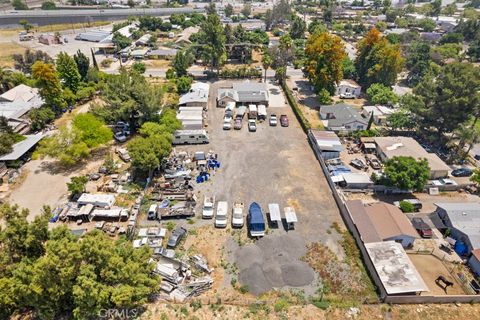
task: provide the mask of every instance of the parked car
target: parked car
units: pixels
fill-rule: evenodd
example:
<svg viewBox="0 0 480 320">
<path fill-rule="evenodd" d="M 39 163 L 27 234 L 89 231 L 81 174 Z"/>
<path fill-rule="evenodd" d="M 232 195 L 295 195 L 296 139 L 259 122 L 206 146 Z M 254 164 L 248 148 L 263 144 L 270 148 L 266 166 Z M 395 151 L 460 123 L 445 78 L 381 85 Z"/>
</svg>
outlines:
<svg viewBox="0 0 480 320">
<path fill-rule="evenodd" d="M 232 127 L 232 118 L 230 117 L 225 117 L 224 119 L 223 126 L 223 130 L 230 130 Z"/>
<path fill-rule="evenodd" d="M 382 166 L 381 165 L 380 161 L 378 159 L 374 158 L 369 158 L 368 162 L 372 168 L 372 169 L 376 170 L 380 170 Z"/>
<path fill-rule="evenodd" d="M 468 177 L 472 175 L 473 173 L 473 171 L 471 169 L 467 168 L 460 168 L 452 171 L 451 175 L 455 177 Z"/>
<path fill-rule="evenodd" d="M 257 128 L 256 125 L 256 121 L 253 119 L 249 119 L 248 122 L 248 128 L 250 132 L 255 132 Z"/>
<path fill-rule="evenodd" d="M 277 126 L 278 122 L 278 120 L 276 114 L 271 114 L 270 117 L 269 122 L 270 126 Z"/>
<path fill-rule="evenodd" d="M 179 243 L 181 240 L 185 235 L 187 231 L 185 228 L 181 227 L 182 228 L 178 228 L 173 231 L 168 241 L 167 246 L 167 247 L 171 248 L 175 248 Z"/>
<path fill-rule="evenodd" d="M 354 166 L 353 167 L 357 169 L 362 170 L 366 167 L 366 165 L 361 159 L 357 158 L 354 159 L 350 161 L 350 165 Z"/>
<path fill-rule="evenodd" d="M 116 132 L 114 135 L 115 140 L 121 143 L 126 141 L 127 139 L 126 135 L 122 132 Z"/>
<path fill-rule="evenodd" d="M 127 162 L 131 161 L 131 158 L 129 154 L 127 149 L 123 148 L 119 148 L 118 147 L 117 152 L 121 160 L 125 161 L 123 162 Z"/>
<path fill-rule="evenodd" d="M 451 185 L 453 186 L 458 185 L 454 180 L 446 178 L 444 178 L 437 180 L 433 180 L 432 183 L 435 186 L 442 186 Z"/>
<path fill-rule="evenodd" d="M 236 227 L 239 228 L 243 227 L 244 223 L 244 216 L 243 214 L 244 204 L 240 202 L 235 202 L 232 209 L 232 227 Z"/>
<path fill-rule="evenodd" d="M 413 226 L 418 232 L 422 238 L 432 238 L 433 234 L 433 232 L 429 225 L 421 218 L 417 217 L 418 218 L 412 218 L 412 224 Z"/>
<path fill-rule="evenodd" d="M 355 95 L 349 92 L 344 93 L 340 94 L 340 98 L 343 99 L 354 99 L 355 97 Z"/>
<path fill-rule="evenodd" d="M 287 115 L 281 115 L 280 118 L 280 123 L 282 127 L 288 127 L 289 125 L 289 121 Z"/>
<path fill-rule="evenodd" d="M 234 125 L 234 129 L 237 130 L 241 130 L 242 126 L 242 119 L 236 118 L 238 119 L 235 119 Z"/>
</svg>

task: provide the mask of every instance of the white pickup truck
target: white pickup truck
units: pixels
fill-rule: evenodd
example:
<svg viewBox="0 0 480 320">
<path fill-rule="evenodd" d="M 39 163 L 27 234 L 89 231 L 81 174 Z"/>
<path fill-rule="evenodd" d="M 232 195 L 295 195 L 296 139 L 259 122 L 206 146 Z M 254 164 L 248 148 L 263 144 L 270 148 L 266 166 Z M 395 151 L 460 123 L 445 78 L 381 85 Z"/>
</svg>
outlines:
<svg viewBox="0 0 480 320">
<path fill-rule="evenodd" d="M 244 217 L 243 212 L 244 208 L 244 204 L 240 202 L 235 202 L 237 203 L 234 203 L 232 211 L 232 226 L 235 227 L 239 228 L 243 227 L 244 223 Z"/>
</svg>

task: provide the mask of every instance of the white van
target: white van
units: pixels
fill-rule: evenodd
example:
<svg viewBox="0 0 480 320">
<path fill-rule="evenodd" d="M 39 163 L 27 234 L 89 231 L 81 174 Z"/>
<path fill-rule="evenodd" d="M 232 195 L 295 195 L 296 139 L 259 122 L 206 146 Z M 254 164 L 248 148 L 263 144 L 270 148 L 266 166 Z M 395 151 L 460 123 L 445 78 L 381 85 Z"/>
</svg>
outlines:
<svg viewBox="0 0 480 320">
<path fill-rule="evenodd" d="M 217 208 L 215 220 L 215 227 L 220 228 L 225 228 L 227 225 L 227 221 L 228 203 L 225 201 L 219 201 L 217 205 Z"/>
<path fill-rule="evenodd" d="M 206 130 L 178 130 L 174 132 L 174 137 L 173 144 L 205 144 L 209 143 L 209 138 L 207 134 Z"/>
<path fill-rule="evenodd" d="M 154 204 L 149 207 L 147 218 L 149 220 L 156 220 L 157 218 L 157 204 Z"/>
</svg>

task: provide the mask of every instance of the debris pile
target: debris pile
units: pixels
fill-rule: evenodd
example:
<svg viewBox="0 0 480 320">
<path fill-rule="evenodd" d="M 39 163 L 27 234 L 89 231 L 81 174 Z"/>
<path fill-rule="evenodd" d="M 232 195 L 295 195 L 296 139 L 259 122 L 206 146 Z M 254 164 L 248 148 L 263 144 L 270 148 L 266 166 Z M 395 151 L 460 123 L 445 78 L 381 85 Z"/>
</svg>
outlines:
<svg viewBox="0 0 480 320">
<path fill-rule="evenodd" d="M 205 273 L 209 273 L 213 270 L 209 268 L 204 256 L 196 255 L 190 258 L 190 260 L 195 268 L 200 271 L 203 275 L 198 276 L 194 275 L 190 264 L 162 254 L 158 259 L 156 268 L 154 272 L 162 277 L 162 282 L 160 288 L 163 293 L 162 298 L 169 300 L 182 302 L 193 297 L 198 296 L 205 292 L 213 286 L 213 279 L 208 275 L 204 275 Z"/>
</svg>

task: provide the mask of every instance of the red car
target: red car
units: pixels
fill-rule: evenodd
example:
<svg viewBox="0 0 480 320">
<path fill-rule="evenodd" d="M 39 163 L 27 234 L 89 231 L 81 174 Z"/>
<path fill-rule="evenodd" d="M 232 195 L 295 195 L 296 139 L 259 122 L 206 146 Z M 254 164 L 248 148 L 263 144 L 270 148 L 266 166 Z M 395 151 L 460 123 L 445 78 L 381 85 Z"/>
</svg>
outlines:
<svg viewBox="0 0 480 320">
<path fill-rule="evenodd" d="M 281 115 L 280 118 L 280 122 L 282 127 L 288 127 L 289 125 L 289 121 L 287 115 Z"/>
</svg>

